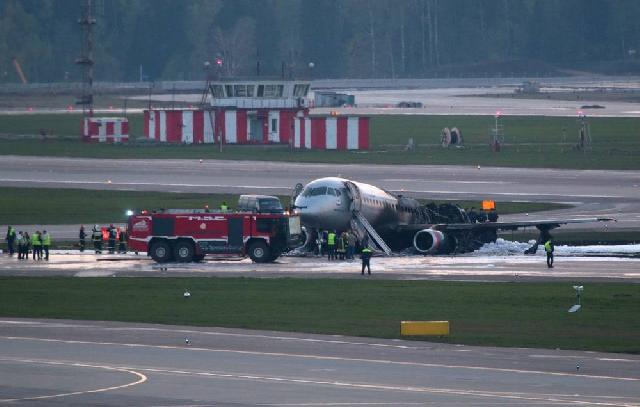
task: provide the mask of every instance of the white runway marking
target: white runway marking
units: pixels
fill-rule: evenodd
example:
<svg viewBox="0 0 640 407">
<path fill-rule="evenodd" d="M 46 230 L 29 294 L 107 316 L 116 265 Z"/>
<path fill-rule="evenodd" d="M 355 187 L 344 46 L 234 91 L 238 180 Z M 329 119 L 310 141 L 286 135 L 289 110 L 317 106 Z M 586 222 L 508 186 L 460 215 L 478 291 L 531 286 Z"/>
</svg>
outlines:
<svg viewBox="0 0 640 407">
<path fill-rule="evenodd" d="M 38 184 L 66 184 L 81 185 L 85 184 L 92 185 L 108 185 L 113 186 L 117 185 L 128 186 L 143 186 L 148 185 L 170 187 L 233 187 L 255 189 L 269 189 L 286 188 L 288 187 L 276 186 L 252 185 L 219 184 L 192 184 L 184 183 L 134 182 L 120 182 L 116 181 L 108 182 L 108 180 L 100 181 L 93 181 L 85 180 L 81 181 L 69 180 L 43 180 L 21 179 L 0 179 L 0 181 L 5 182 L 33 183 Z"/>
<path fill-rule="evenodd" d="M 408 386 L 367 383 L 357 383 L 341 381 L 310 379 L 233 373 L 193 371 L 151 368 L 136 368 L 136 369 L 151 373 L 169 374 L 200 377 L 259 381 L 309 385 L 317 385 L 366 390 L 407 392 L 439 394 L 505 399 L 524 401 L 537 401 L 592 406 L 631 407 L 635 407 L 639 405 L 623 402 L 593 401 L 581 400 L 579 395 L 571 394 L 542 394 L 519 392 L 500 392 L 419 386 Z M 607 398 L 609 397 L 589 396 L 589 398 Z M 122 369 L 134 369 L 130 367 L 118 367 Z"/>
<path fill-rule="evenodd" d="M 134 375 L 138 377 L 138 380 L 121 385 L 89 390 L 71 392 L 40 396 L 27 397 L 12 399 L 0 399 L 0 403 L 9 403 L 32 400 L 39 400 L 63 397 L 85 394 L 98 393 L 122 389 L 143 383 L 148 380 L 145 375 L 129 368 L 115 367 L 103 365 L 94 365 L 75 362 L 55 361 L 51 361 L 27 359 L 0 358 L 0 361 L 4 361 L 17 363 L 36 364 L 41 364 L 59 366 L 65 366 L 101 369 L 126 373 Z"/>
<path fill-rule="evenodd" d="M 183 350 L 200 352 L 223 353 L 262 356 L 295 358 L 317 360 L 325 360 L 355 362 L 392 365 L 450 369 L 458 369 L 478 371 L 488 371 L 529 375 L 536 375 L 580 378 L 598 380 L 607 380 L 640 382 L 640 378 L 630 377 L 617 377 L 613 376 L 581 374 L 519 369 L 476 366 L 453 365 L 433 363 L 406 362 L 378 359 L 348 358 L 348 357 L 295 354 L 278 352 L 244 351 L 239 350 L 206 348 L 164 345 L 153 345 L 133 343 L 101 342 L 28 337 L 8 336 L 0 336 L 1 339 L 24 341 L 26 340 L 70 344 L 98 345 L 107 346 L 134 347 L 157 349 Z"/>
</svg>

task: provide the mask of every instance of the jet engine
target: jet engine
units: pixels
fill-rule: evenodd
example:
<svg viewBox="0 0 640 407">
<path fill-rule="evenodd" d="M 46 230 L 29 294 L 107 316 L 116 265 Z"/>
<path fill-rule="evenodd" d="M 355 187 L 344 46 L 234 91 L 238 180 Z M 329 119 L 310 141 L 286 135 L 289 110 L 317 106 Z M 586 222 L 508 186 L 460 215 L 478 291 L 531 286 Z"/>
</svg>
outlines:
<svg viewBox="0 0 640 407">
<path fill-rule="evenodd" d="M 423 254 L 448 254 L 454 252 L 456 247 L 456 240 L 454 237 L 445 235 L 443 232 L 431 229 L 424 229 L 419 231 L 414 235 L 413 244 L 414 248 L 419 252 Z"/>
</svg>

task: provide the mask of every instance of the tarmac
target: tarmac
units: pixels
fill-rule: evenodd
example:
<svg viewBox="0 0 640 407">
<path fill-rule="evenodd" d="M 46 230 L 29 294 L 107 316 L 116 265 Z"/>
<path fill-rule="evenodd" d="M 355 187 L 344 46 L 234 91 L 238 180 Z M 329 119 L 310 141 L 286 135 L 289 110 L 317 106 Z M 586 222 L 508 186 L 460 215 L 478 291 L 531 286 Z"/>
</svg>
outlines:
<svg viewBox="0 0 640 407">
<path fill-rule="evenodd" d="M 257 264 L 248 259 L 208 259 L 199 263 L 175 263 L 157 264 L 144 254 L 107 254 L 97 255 L 89 251 L 82 253 L 75 251 L 52 251 L 49 261 L 20 260 L 6 255 L 0 256 L 0 276 L 53 276 L 76 277 L 240 277 L 263 278 L 360 278 L 360 261 L 329 261 L 324 257 L 280 257 L 275 263 Z M 373 275 L 364 278 L 401 280 L 497 281 L 507 282 L 518 281 L 565 281 L 569 282 L 610 281 L 640 283 L 640 257 L 588 256 L 556 256 L 554 269 L 547 269 L 544 255 L 542 251 L 533 256 L 523 254 L 503 256 L 487 255 L 429 256 L 414 255 L 387 257 L 374 257 L 371 262 Z"/>
<path fill-rule="evenodd" d="M 640 406 L 640 357 L 636 355 L 516 348 L 477 347 L 409 341 L 217 328 L 205 328 L 92 321 L 4 319 L 0 319 L 0 404 L 16 405 L 113 406 L 385 406 L 521 406 L 579 405 L 584 406 Z"/>
</svg>

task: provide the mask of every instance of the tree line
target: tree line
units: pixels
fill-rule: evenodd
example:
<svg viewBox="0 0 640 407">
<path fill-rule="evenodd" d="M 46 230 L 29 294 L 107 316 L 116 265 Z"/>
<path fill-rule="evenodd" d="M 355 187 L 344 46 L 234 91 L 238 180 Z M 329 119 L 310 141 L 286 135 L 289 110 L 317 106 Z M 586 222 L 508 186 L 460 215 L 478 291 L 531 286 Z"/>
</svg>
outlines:
<svg viewBox="0 0 640 407">
<path fill-rule="evenodd" d="M 221 58 L 223 74 L 232 76 L 281 74 L 322 78 L 384 78 L 427 77 L 459 73 L 480 75 L 512 70 L 547 71 L 557 69 L 587 71 L 610 61 L 634 62 L 640 47 L 640 1 L 634 0 L 180 0 L 93 0 L 93 12 L 97 22 L 95 29 L 95 74 L 97 80 L 111 81 L 162 80 L 198 80 L 204 78 L 205 62 Z M 18 61 L 30 82 L 78 81 L 81 77 L 80 69 L 73 64 L 81 50 L 81 30 L 78 24 L 84 0 L 1 0 L 0 5 L 0 82 L 18 82 L 12 60 Z"/>
</svg>

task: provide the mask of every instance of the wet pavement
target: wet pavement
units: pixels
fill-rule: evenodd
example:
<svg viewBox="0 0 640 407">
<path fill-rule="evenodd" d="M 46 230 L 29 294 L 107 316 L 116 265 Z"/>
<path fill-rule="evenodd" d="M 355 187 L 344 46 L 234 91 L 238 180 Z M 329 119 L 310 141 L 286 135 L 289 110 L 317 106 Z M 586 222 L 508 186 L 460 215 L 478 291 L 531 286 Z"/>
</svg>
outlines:
<svg viewBox="0 0 640 407">
<path fill-rule="evenodd" d="M 133 277 L 235 277 L 276 278 L 288 277 L 301 278 L 361 278 L 359 260 L 345 261 L 328 261 L 323 257 L 280 257 L 275 263 L 257 264 L 248 259 L 208 259 L 200 263 L 177 263 L 157 264 L 144 254 L 108 254 L 96 255 L 90 252 L 62 251 L 53 251 L 49 261 L 18 260 L 6 255 L 0 256 L 0 276 Z M 387 257 L 373 257 L 372 262 L 372 276 L 364 278 L 403 280 L 501 281 L 617 281 L 640 282 L 640 258 L 568 255 L 556 257 L 555 267 L 551 270 L 546 267 L 544 254 L 540 252 L 536 255 L 487 255 L 425 256 L 416 255 Z"/>
</svg>

